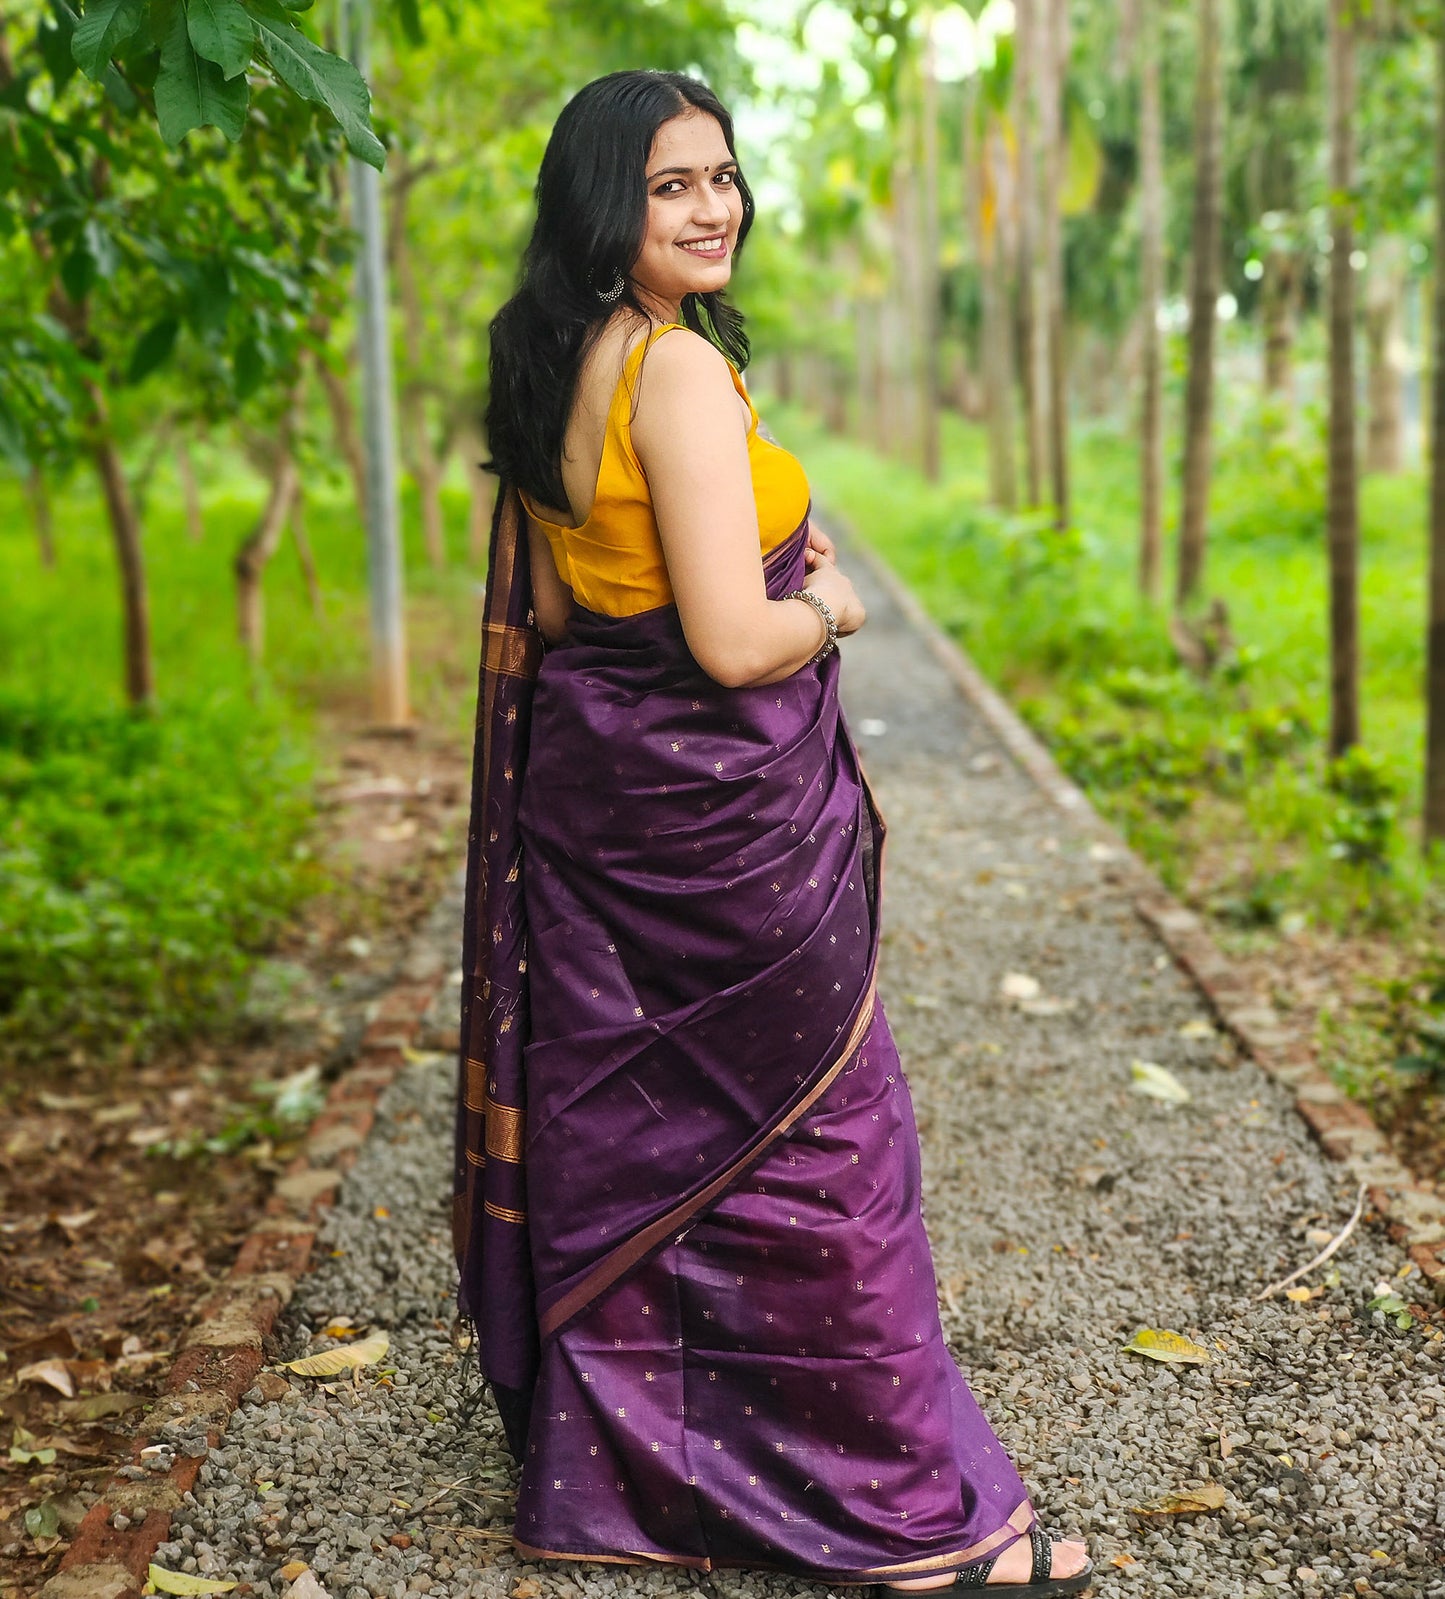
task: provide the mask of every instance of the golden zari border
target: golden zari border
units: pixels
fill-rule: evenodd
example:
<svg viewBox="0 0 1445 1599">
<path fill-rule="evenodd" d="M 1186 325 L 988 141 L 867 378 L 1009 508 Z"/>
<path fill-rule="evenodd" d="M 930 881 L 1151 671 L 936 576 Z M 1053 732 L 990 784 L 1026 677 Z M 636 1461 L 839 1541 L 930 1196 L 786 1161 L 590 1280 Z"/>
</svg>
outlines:
<svg viewBox="0 0 1445 1599">
<path fill-rule="evenodd" d="M 515 1224 L 523 1224 L 526 1220 L 526 1212 L 498 1205 L 490 1200 L 484 1200 L 484 1213 L 497 1220 Z"/>
<path fill-rule="evenodd" d="M 1036 1518 L 1032 1505 L 1026 1500 L 1015 1509 L 1004 1525 L 982 1539 L 962 1548 L 902 1563 L 867 1568 L 851 1576 L 823 1574 L 800 1579 L 842 1586 L 871 1586 L 881 1577 L 940 1573 L 969 1564 L 1020 1538 Z M 513 1546 L 524 1558 L 573 1561 L 582 1563 L 671 1566 L 705 1572 L 742 1566 L 742 1562 L 637 1551 L 614 1554 L 566 1552 L 532 1546 L 513 1533 Z M 780 1571 L 786 1569 L 757 1562 L 747 1562 L 749 1569 Z"/>
<path fill-rule="evenodd" d="M 487 670 L 502 675 L 530 679 L 536 676 L 543 653 L 540 635 L 534 630 L 496 623 L 485 623 L 482 629 L 485 666 Z"/>
<path fill-rule="evenodd" d="M 485 1102 L 485 1147 L 487 1155 L 512 1163 L 519 1163 L 523 1159 L 525 1128 L 525 1115 L 521 1109 L 499 1104 L 487 1094 Z"/>
</svg>

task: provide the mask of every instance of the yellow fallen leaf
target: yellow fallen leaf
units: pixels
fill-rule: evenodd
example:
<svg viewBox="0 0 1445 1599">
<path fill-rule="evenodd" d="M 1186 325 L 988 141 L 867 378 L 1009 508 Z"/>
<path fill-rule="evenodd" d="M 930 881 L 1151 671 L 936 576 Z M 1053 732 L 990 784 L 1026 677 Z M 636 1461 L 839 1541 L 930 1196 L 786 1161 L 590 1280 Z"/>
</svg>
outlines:
<svg viewBox="0 0 1445 1599">
<path fill-rule="evenodd" d="M 513 1588 L 511 1594 L 511 1599 L 538 1599 L 542 1592 L 541 1586 L 535 1579 L 528 1577 L 520 1580 Z"/>
<path fill-rule="evenodd" d="M 1387 1552 L 1378 1549 L 1370 1551 L 1371 1558 L 1388 1563 L 1391 1557 Z"/>
<path fill-rule="evenodd" d="M 1189 1039 L 1209 1039 L 1216 1036 L 1216 1029 L 1203 1019 L 1193 1019 L 1181 1025 L 1178 1030 L 1179 1036 Z"/>
<path fill-rule="evenodd" d="M 230 1592 L 237 1586 L 237 1582 L 203 1578 L 195 1575 L 170 1571 L 151 1563 L 148 1569 L 148 1586 L 161 1593 L 180 1595 L 206 1595 Z"/>
<path fill-rule="evenodd" d="M 1300 1286 L 1286 1290 L 1286 1298 L 1294 1302 L 1301 1303 L 1309 1301 L 1312 1296 L 1311 1288 Z"/>
<path fill-rule="evenodd" d="M 1120 1568 L 1126 1568 L 1137 1563 L 1134 1557 L 1126 1553 L 1121 1553 L 1111 1558 L 1111 1564 Z"/>
<path fill-rule="evenodd" d="M 1170 1363 L 1208 1364 L 1212 1358 L 1208 1350 L 1181 1334 L 1167 1330 L 1158 1330 L 1141 1327 L 1122 1348 L 1126 1352 L 1135 1352 L 1150 1358 Z"/>
<path fill-rule="evenodd" d="M 1169 1070 L 1153 1062 L 1136 1059 L 1131 1062 L 1132 1087 L 1135 1091 L 1168 1103 L 1183 1103 L 1191 1098 L 1190 1092 Z"/>
<path fill-rule="evenodd" d="M 357 1337 L 359 1330 L 346 1318 L 341 1318 L 322 1329 L 322 1335 L 333 1339 L 352 1338 Z"/>
<path fill-rule="evenodd" d="M 1129 1507 L 1132 1513 L 1147 1516 L 1174 1516 L 1207 1513 L 1221 1509 L 1225 1502 L 1225 1490 L 1221 1484 L 1208 1482 L 1199 1487 L 1166 1494 L 1142 1506 Z"/>
<path fill-rule="evenodd" d="M 304 1376 L 335 1376 L 347 1370 L 357 1370 L 382 1358 L 390 1346 L 386 1332 L 380 1332 L 351 1345 L 326 1351 L 290 1362 L 281 1363 L 283 1368 Z"/>
<path fill-rule="evenodd" d="M 305 1562 L 298 1560 L 293 1560 L 288 1562 L 280 1568 L 279 1575 L 289 1583 L 293 1581 L 309 1568 Z"/>
</svg>

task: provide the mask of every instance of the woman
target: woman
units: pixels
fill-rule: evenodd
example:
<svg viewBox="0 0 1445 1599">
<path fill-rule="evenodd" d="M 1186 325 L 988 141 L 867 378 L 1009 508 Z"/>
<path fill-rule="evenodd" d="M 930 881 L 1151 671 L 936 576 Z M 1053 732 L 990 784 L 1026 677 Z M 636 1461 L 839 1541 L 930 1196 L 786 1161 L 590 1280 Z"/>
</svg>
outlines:
<svg viewBox="0 0 1445 1599">
<path fill-rule="evenodd" d="M 461 1293 L 521 1476 L 514 1539 L 528 1557 L 766 1567 L 830 1583 L 885 1582 L 889 1590 L 992 1585 L 1034 1595 L 1080 1592 L 1090 1580 L 1082 1546 L 1044 1539 L 1021 1483 L 945 1348 L 919 1203 L 919 1153 L 908 1092 L 875 989 L 881 825 L 838 708 L 838 641 L 862 625 L 865 613 L 827 538 L 808 526 L 808 483 L 795 459 L 763 438 L 738 371 L 748 356 L 740 318 L 722 296 L 753 216 L 726 111 L 705 86 L 677 73 L 621 72 L 587 85 L 562 112 L 544 156 L 519 291 L 494 320 L 488 432 L 502 484 L 492 533 L 470 839 L 455 1220 Z"/>
</svg>

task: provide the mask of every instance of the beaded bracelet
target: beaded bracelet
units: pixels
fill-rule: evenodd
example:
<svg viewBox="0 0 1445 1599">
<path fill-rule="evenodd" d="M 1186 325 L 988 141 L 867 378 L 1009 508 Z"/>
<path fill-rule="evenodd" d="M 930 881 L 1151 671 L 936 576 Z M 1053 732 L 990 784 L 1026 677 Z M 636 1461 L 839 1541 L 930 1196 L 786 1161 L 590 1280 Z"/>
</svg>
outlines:
<svg viewBox="0 0 1445 1599">
<path fill-rule="evenodd" d="M 835 614 L 822 598 L 811 590 L 797 589 L 783 596 L 784 599 L 801 599 L 814 608 L 823 620 L 826 628 L 826 639 L 817 652 L 809 658 L 809 664 L 821 661 L 837 647 L 838 631 Z"/>
</svg>

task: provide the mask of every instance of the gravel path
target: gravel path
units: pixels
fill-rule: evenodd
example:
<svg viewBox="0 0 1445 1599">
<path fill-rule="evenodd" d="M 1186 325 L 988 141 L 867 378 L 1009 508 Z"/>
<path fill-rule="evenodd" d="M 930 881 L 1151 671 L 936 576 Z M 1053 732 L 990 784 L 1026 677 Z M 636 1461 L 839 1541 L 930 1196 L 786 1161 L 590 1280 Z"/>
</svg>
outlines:
<svg viewBox="0 0 1445 1599">
<path fill-rule="evenodd" d="M 1379 1232 L 1362 1223 L 1336 1260 L 1339 1281 L 1310 1303 L 1254 1300 L 1261 1287 L 1313 1256 L 1312 1230 L 1338 1231 L 1354 1206 L 1353 1185 L 1315 1147 L 1285 1091 L 1204 1028 L 1206 1007 L 1132 912 L 1119 870 L 1015 769 L 890 602 L 861 574 L 870 625 L 846 646 L 847 708 L 890 830 L 885 871 L 884 992 L 917 1105 L 924 1146 L 926 1207 L 949 1335 L 982 1404 L 1019 1463 L 1047 1526 L 1087 1536 L 1101 1574 L 1095 1594 L 1241 1599 L 1270 1594 L 1438 1599 L 1445 1591 L 1445 1339 L 1419 1324 L 1403 1332 L 1364 1306 L 1405 1261 Z M 397 1369 L 392 1389 L 297 1380 L 273 1401 L 253 1390 L 178 1516 L 162 1564 L 250 1582 L 268 1599 L 286 1591 L 278 1569 L 290 1558 L 309 1562 L 333 1599 L 485 1599 L 712 1593 L 722 1599 L 822 1598 L 827 1589 L 774 1576 L 520 1563 L 508 1543 L 512 1471 L 492 1416 L 463 1417 L 460 1360 L 451 1344 L 452 1269 L 447 1228 L 452 1061 L 440 1054 L 420 1060 L 400 1077 L 326 1227 L 332 1253 L 303 1284 L 284 1321 L 285 1356 L 307 1352 L 312 1333 L 339 1315 L 389 1330 Z M 1119 1348 L 1142 1325 L 1184 1332 L 1214 1351 L 1205 1367 L 1157 1365 Z M 1133 1508 L 1207 1482 L 1224 1487 L 1223 1508 L 1192 1517 L 1138 1515 Z M 1130 1089 L 1135 1058 L 1166 1066 L 1191 1092 L 1187 1104 L 1165 1104 Z M 431 932 L 454 960 L 460 907 L 440 905 Z M 1038 995 L 1019 1004 L 1000 995 L 1009 972 L 1037 979 Z"/>
</svg>

